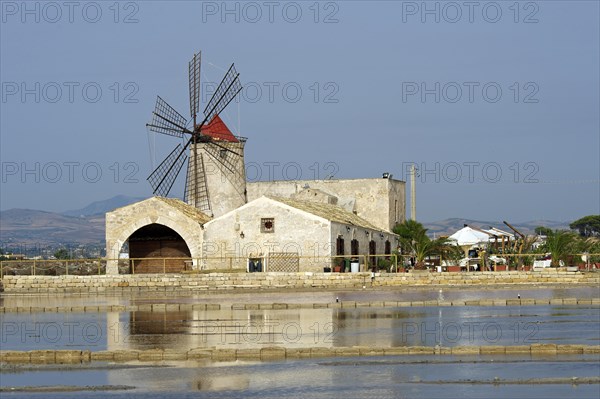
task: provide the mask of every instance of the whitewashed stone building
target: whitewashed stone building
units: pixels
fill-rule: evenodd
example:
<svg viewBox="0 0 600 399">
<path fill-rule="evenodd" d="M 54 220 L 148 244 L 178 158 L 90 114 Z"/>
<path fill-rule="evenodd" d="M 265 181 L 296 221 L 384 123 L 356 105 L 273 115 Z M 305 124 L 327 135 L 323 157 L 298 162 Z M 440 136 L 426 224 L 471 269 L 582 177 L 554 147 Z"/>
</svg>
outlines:
<svg viewBox="0 0 600 399">
<path fill-rule="evenodd" d="M 394 179 L 388 174 L 375 179 L 281 181 L 247 183 L 244 159 L 244 138 L 235 137 L 219 118 L 202 129 L 202 137 L 207 140 L 190 145 L 186 192 L 187 203 L 172 198 L 154 197 L 106 213 L 106 232 L 107 274 L 119 273 L 120 256 L 127 247 L 130 272 L 143 273 L 203 268 L 212 269 L 245 269 L 265 271 L 323 271 L 324 267 L 338 266 L 343 259 L 356 259 L 364 265 L 377 261 L 375 255 L 391 254 L 397 245 L 397 238 L 391 231 L 395 225 L 405 219 L 405 183 Z"/>
<path fill-rule="evenodd" d="M 248 258 L 260 263 L 262 271 L 292 272 L 297 271 L 323 271 L 325 267 L 341 265 L 343 258 L 350 258 L 354 255 L 357 262 L 364 263 L 366 259 L 361 255 L 390 254 L 397 244 L 395 235 L 386 229 L 382 229 L 357 215 L 334 204 L 286 198 L 262 196 L 232 211 L 205 224 L 203 250 L 208 262 L 217 263 L 221 259 L 221 268 L 227 268 L 228 256 L 238 255 L 243 265 L 237 264 L 236 267 L 244 267 Z"/>
<path fill-rule="evenodd" d="M 326 267 L 334 267 L 342 262 L 343 258 L 357 258 L 363 270 L 366 262 L 372 263 L 375 259 L 366 257 L 391 253 L 397 247 L 397 238 L 391 231 L 395 224 L 405 219 L 405 182 L 386 178 L 345 180 L 260 182 L 247 184 L 248 202 L 215 218 L 211 218 L 194 207 L 176 199 L 155 197 L 108 212 L 106 218 L 107 273 L 118 273 L 117 260 L 125 244 L 129 247 L 129 258 L 135 258 L 136 273 L 180 270 L 184 268 L 233 269 L 248 269 L 249 264 L 259 271 L 322 271 Z M 166 266 L 151 258 L 174 258 Z"/>
</svg>

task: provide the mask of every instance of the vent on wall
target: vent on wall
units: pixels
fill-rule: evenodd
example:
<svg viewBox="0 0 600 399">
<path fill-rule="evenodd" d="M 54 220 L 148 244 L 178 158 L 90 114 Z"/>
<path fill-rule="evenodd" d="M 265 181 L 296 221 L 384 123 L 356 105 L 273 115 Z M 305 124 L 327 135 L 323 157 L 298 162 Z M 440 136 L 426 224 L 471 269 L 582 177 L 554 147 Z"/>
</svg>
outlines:
<svg viewBox="0 0 600 399">
<path fill-rule="evenodd" d="M 274 231 L 274 218 L 261 218 L 261 224 L 260 229 L 261 227 L 261 233 L 273 233 Z"/>
</svg>

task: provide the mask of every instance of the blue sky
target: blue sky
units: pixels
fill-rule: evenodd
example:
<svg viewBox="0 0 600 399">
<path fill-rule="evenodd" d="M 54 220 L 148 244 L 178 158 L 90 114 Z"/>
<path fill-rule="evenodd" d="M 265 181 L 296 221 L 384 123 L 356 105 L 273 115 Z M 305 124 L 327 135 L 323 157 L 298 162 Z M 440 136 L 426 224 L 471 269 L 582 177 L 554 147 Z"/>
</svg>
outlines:
<svg viewBox="0 0 600 399">
<path fill-rule="evenodd" d="M 146 176 L 178 142 L 176 138 L 151 136 L 146 129 L 157 94 L 188 117 L 187 63 L 194 52 L 202 49 L 204 89 L 219 80 L 231 62 L 235 62 L 245 88 L 238 103 L 231 104 L 223 117 L 233 131 L 247 137 L 246 156 L 249 180 L 339 177 L 344 178 L 378 177 L 386 171 L 403 180 L 410 163 L 415 162 L 421 171 L 417 181 L 417 219 L 428 222 L 449 217 L 520 221 L 543 219 L 567 221 L 600 212 L 599 7 L 598 1 L 476 2 L 314 2 L 111 1 L 83 2 L 1 2 L 0 77 L 2 84 L 0 135 L 2 170 L 1 209 L 24 208 L 64 211 L 116 195 L 151 196 Z M 182 196 L 182 179 L 170 194 Z"/>
</svg>

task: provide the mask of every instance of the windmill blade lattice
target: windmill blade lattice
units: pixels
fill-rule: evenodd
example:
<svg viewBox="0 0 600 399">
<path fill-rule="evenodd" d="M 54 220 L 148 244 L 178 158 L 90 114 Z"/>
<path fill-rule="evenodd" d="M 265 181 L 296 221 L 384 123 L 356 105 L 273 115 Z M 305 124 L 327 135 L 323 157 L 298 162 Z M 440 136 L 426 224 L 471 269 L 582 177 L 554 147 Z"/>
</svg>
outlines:
<svg viewBox="0 0 600 399">
<path fill-rule="evenodd" d="M 165 101 L 158 95 L 151 123 L 147 125 L 151 131 L 173 136 L 182 138 L 184 133 L 191 134 L 193 133 L 185 127 L 187 120 Z"/>
<path fill-rule="evenodd" d="M 217 115 L 232 101 L 242 88 L 239 78 L 239 74 L 236 70 L 234 64 L 232 64 L 214 93 L 204 110 L 205 119 L 202 124 L 210 121 Z"/>
<path fill-rule="evenodd" d="M 196 53 L 192 59 L 189 63 L 189 89 L 190 111 L 190 115 L 194 120 L 195 124 L 195 118 L 199 110 L 200 90 L 200 86 L 201 56 L 201 52 Z"/>
<path fill-rule="evenodd" d="M 238 143 L 232 143 L 228 142 L 218 143 L 214 142 L 208 143 L 204 146 L 205 151 L 216 161 L 216 165 L 224 176 L 228 179 L 239 194 L 244 198 L 246 195 L 244 186 L 245 176 L 244 165 L 239 165 L 242 161 L 242 156 L 228 147 L 230 146 L 239 149 L 243 148 L 244 142 L 242 141 Z"/>
<path fill-rule="evenodd" d="M 168 196 L 186 160 L 188 161 L 184 198 L 186 202 L 212 216 L 211 205 L 215 205 L 219 209 L 223 209 L 222 204 L 212 204 L 208 188 L 214 188 L 218 193 L 223 191 L 218 184 L 207 172 L 206 168 L 215 166 L 242 198 L 246 198 L 243 148 L 246 138 L 235 137 L 218 116 L 242 89 L 238 73 L 232 63 L 203 111 L 204 119 L 197 124 L 197 115 L 200 109 L 201 83 L 201 52 L 197 52 L 188 63 L 189 104 L 193 127 L 187 128 L 189 121 L 158 95 L 151 123 L 146 124 L 151 131 L 181 138 L 189 138 L 185 145 L 179 144 L 157 167 L 148 178 L 155 195 Z M 191 147 L 189 157 L 184 153 Z M 218 185 L 209 187 L 209 183 Z"/>
<path fill-rule="evenodd" d="M 181 169 L 187 158 L 185 151 L 191 141 L 191 139 L 184 147 L 180 144 L 163 160 L 147 179 L 149 181 L 154 193 L 164 197 L 166 197 L 170 191 Z"/>
<path fill-rule="evenodd" d="M 211 210 L 205 173 L 204 160 L 202 154 L 196 154 L 189 158 L 186 179 L 184 199 L 185 202 L 194 206 L 209 215 Z"/>
<path fill-rule="evenodd" d="M 239 157 L 240 155 L 225 146 L 225 143 L 221 144 L 217 143 L 213 141 L 214 142 L 207 143 L 204 148 L 205 148 L 206 152 L 210 155 L 229 172 L 235 174 L 237 169 L 237 162 L 235 157 Z"/>
</svg>

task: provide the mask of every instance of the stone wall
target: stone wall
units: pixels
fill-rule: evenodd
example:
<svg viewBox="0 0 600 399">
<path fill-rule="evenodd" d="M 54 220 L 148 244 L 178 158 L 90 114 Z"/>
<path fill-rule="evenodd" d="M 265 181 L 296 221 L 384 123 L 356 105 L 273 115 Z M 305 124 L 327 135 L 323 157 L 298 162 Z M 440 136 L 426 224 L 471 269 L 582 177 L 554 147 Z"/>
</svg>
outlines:
<svg viewBox="0 0 600 399">
<path fill-rule="evenodd" d="M 385 254 L 385 242 L 390 241 L 390 251 L 393 252 L 398 245 L 398 241 L 396 236 L 392 234 L 377 231 L 353 226 L 349 226 L 333 222 L 331 225 L 331 235 L 330 239 L 332 244 L 332 255 L 335 255 L 336 246 L 335 246 L 337 238 L 340 236 L 344 239 L 344 256 L 347 258 L 352 258 L 351 241 L 355 238 L 358 242 L 358 255 L 361 255 L 359 259 L 360 265 L 360 271 L 367 271 L 365 261 L 369 261 L 369 267 L 373 267 L 373 259 L 365 259 L 369 254 L 369 243 L 372 239 L 375 243 L 375 254 L 380 255 Z M 347 227 L 351 229 L 348 231 Z"/>
<path fill-rule="evenodd" d="M 137 361 L 142 362 L 150 362 L 184 360 L 196 361 L 201 360 L 224 361 L 273 360 L 308 358 L 377 356 L 431 356 L 435 355 L 464 356 L 492 355 L 499 356 L 509 355 L 554 357 L 560 355 L 600 355 L 600 345 L 566 345 L 545 343 L 516 346 L 457 346 L 453 347 L 401 346 L 384 347 L 380 346 L 355 346 L 327 347 L 321 346 L 294 348 L 279 346 L 270 346 L 254 348 L 226 348 L 200 347 L 188 350 L 155 349 L 135 350 L 106 350 L 102 351 L 76 350 L 52 350 L 12 351 L 0 350 L 0 362 L 23 364 L 77 364 L 100 361 L 121 362 Z M 561 380 L 561 384 L 598 384 L 598 377 L 586 377 L 575 379 L 568 377 Z"/>
<path fill-rule="evenodd" d="M 356 210 L 356 214 L 381 229 L 391 231 L 396 224 L 405 220 L 405 182 L 391 179 L 375 178 L 371 179 L 319 180 L 251 182 L 247 184 L 249 202 L 264 195 L 291 198 L 297 195 L 307 186 L 312 190 L 317 189 L 324 193 L 338 197 L 337 205 L 351 212 Z"/>
<path fill-rule="evenodd" d="M 175 201 L 153 197 L 146 200 L 106 213 L 106 253 L 109 260 L 107 264 L 107 274 L 117 274 L 117 260 L 123 245 L 135 231 L 145 226 L 157 224 L 169 227 L 180 235 L 184 240 L 189 249 L 192 258 L 201 258 L 202 242 L 202 229 L 198 219 L 183 212 L 168 203 Z"/>
<path fill-rule="evenodd" d="M 244 142 L 220 142 L 218 147 L 214 144 L 200 143 L 196 145 L 198 162 L 202 164 L 204 172 L 212 216 L 216 218 L 238 208 L 246 203 L 246 182 L 244 158 Z M 195 178 L 193 165 L 188 176 L 188 183 L 190 187 Z M 193 164 L 193 147 L 190 151 L 190 160 Z M 195 205 L 192 200 L 190 205 Z M 190 193 L 196 191 L 191 189 Z"/>
<path fill-rule="evenodd" d="M 331 254 L 330 237 L 330 222 L 311 214 L 306 213 L 267 198 L 261 198 L 236 210 L 211 221 L 205 225 L 204 238 L 204 256 L 212 267 L 224 269 L 228 268 L 228 260 L 223 257 L 233 256 L 237 258 L 235 267 L 245 269 L 245 264 L 247 257 L 263 257 L 263 266 L 269 267 L 269 254 L 274 253 L 288 253 L 295 256 L 299 256 L 299 271 L 323 271 L 323 263 L 329 266 L 331 262 L 329 258 Z M 261 232 L 261 218 L 272 218 L 274 225 L 272 232 Z M 219 258 L 223 259 L 219 265 Z"/>
<path fill-rule="evenodd" d="M 365 283 L 370 287 L 370 273 L 307 273 L 232 273 L 147 275 L 91 276 L 5 276 L 2 281 L 5 292 L 10 293 L 105 292 L 200 290 L 265 289 L 338 289 L 361 288 Z M 377 274 L 372 287 L 449 286 L 471 286 L 529 284 L 600 284 L 600 274 L 550 270 L 539 272 L 495 272 L 429 273 L 388 273 Z"/>
</svg>

